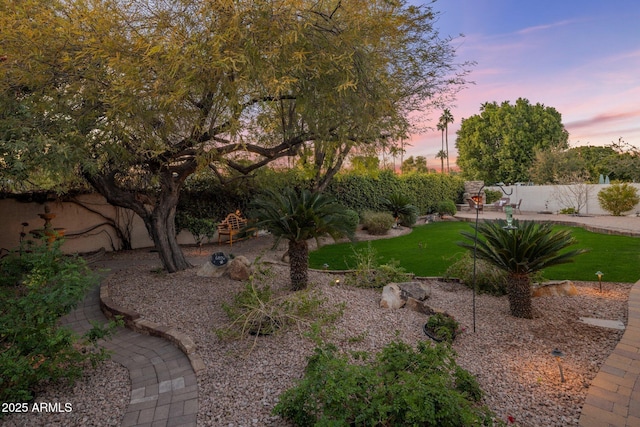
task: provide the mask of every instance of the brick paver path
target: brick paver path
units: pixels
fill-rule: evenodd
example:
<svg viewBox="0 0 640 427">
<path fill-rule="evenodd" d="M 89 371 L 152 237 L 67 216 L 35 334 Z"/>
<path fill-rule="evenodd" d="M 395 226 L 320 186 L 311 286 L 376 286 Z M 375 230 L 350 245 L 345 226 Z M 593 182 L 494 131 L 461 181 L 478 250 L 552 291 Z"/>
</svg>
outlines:
<svg viewBox="0 0 640 427">
<path fill-rule="evenodd" d="M 130 370 L 131 392 L 130 402 L 122 421 L 122 427 L 137 426 L 196 426 L 198 407 L 198 389 L 196 376 L 186 355 L 173 344 L 160 338 L 140 334 L 124 328 L 118 328 L 117 334 L 102 344 L 106 349 L 112 352 L 112 359 Z M 61 322 L 80 334 L 82 334 L 91 328 L 90 321 L 98 321 L 101 325 L 108 321 L 100 309 L 99 288 L 97 285 L 87 296 L 78 308 L 63 318 Z"/>
</svg>

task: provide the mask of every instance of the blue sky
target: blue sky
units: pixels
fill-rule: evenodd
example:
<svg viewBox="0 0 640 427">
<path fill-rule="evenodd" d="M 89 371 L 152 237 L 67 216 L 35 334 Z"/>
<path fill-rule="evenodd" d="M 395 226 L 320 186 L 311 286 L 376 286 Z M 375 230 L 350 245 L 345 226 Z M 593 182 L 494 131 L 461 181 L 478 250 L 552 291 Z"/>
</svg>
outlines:
<svg viewBox="0 0 640 427">
<path fill-rule="evenodd" d="M 438 0 L 433 8 L 440 12 L 437 26 L 442 36 L 466 36 L 453 41 L 460 61 L 470 60 L 478 62 L 468 79 L 476 83 L 462 91 L 450 109 L 455 119 L 449 130 L 450 156 L 455 158 L 455 133 L 462 119 L 478 114 L 482 102 L 514 102 L 519 97 L 557 109 L 569 134 L 569 145 L 607 145 L 621 138 L 640 149 L 640 0 Z M 440 164 L 435 157 L 441 146 L 441 134 L 435 131 L 412 136 L 406 155 L 427 155 L 430 168 Z M 431 114 L 430 124 L 434 128 L 441 111 Z"/>
</svg>

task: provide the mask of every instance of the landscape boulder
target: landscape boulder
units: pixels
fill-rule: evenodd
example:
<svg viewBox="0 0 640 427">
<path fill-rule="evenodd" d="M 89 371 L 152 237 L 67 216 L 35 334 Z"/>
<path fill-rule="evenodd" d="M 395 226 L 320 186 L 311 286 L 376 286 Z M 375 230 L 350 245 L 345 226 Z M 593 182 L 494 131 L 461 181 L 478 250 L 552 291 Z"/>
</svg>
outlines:
<svg viewBox="0 0 640 427">
<path fill-rule="evenodd" d="M 552 281 L 534 285 L 532 291 L 532 297 L 555 296 L 573 296 L 579 294 L 575 286 L 571 281 L 567 280 L 561 281 Z"/>
<path fill-rule="evenodd" d="M 424 301 L 428 299 L 430 295 L 430 288 L 426 283 L 418 282 L 403 282 L 399 283 L 390 283 L 383 288 L 382 297 L 380 303 L 381 308 L 397 309 L 403 307 L 408 304 L 410 309 L 420 312 L 424 312 Z"/>
</svg>

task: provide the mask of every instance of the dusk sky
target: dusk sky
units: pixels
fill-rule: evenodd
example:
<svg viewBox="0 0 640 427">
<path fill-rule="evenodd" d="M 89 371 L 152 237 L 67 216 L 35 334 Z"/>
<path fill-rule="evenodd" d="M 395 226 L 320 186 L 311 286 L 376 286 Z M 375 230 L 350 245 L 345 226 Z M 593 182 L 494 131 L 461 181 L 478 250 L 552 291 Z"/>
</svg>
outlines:
<svg viewBox="0 0 640 427">
<path fill-rule="evenodd" d="M 558 111 L 569 134 L 569 146 L 590 145 L 604 146 L 621 138 L 640 149 L 640 0 L 438 0 L 433 8 L 441 12 L 437 26 L 442 36 L 464 34 L 464 38 L 453 41 L 460 62 L 469 60 L 478 62 L 468 79 L 476 83 L 461 91 L 451 109 L 455 121 L 449 128 L 449 143 L 450 157 L 455 159 L 455 138 L 462 119 L 479 113 L 482 102 L 513 103 L 520 97 L 528 99 L 531 104 L 541 103 Z M 439 131 L 412 136 L 406 155 L 426 155 L 429 167 L 439 166 L 440 161 L 434 157 L 441 147 L 441 135 Z M 432 113 L 430 124 L 434 129 L 441 112 Z"/>
</svg>

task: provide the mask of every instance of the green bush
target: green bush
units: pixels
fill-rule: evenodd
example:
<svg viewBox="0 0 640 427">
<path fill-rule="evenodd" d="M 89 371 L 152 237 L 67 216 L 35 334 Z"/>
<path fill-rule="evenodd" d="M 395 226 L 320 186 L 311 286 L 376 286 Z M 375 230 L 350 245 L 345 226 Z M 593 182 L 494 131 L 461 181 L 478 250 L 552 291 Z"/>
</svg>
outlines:
<svg viewBox="0 0 640 427">
<path fill-rule="evenodd" d="M 365 229 L 367 229 L 368 233 L 374 235 L 383 235 L 387 233 L 391 228 L 395 222 L 395 220 L 392 215 L 388 212 L 364 212 L 363 215 L 363 225 Z"/>
<path fill-rule="evenodd" d="M 356 230 L 360 222 L 360 218 L 358 212 L 354 210 L 350 209 L 346 209 L 344 213 L 345 213 L 346 219 L 351 230 Z"/>
<path fill-rule="evenodd" d="M 179 230 L 186 229 L 193 235 L 195 242 L 200 247 L 205 239 L 205 238 L 209 241 L 212 239 L 216 232 L 216 223 L 214 220 L 207 218 L 197 218 L 187 213 L 179 212 L 176 216 L 176 229 Z"/>
<path fill-rule="evenodd" d="M 439 202 L 437 206 L 437 213 L 441 215 L 442 216 L 447 215 L 454 216 L 457 212 L 457 208 L 455 203 L 451 200 L 444 200 L 440 202 Z"/>
<path fill-rule="evenodd" d="M 476 283 L 478 292 L 498 296 L 507 295 L 507 277 L 506 273 L 481 259 L 476 259 Z M 469 287 L 473 287 L 473 258 L 471 252 L 465 252 L 464 255 L 448 267 L 444 275 L 445 278 L 455 278 L 460 279 L 463 283 Z"/>
<path fill-rule="evenodd" d="M 638 195 L 637 189 L 627 183 L 620 184 L 613 184 L 609 187 L 601 190 L 598 194 L 598 200 L 601 207 L 615 216 L 619 216 L 623 213 L 631 210 L 640 202 L 640 198 Z"/>
<path fill-rule="evenodd" d="M 452 343 L 458 332 L 460 324 L 453 317 L 445 313 L 437 313 L 430 316 L 426 324 L 427 328 L 435 334 L 440 340 Z"/>
<path fill-rule="evenodd" d="M 499 200 L 503 197 L 503 193 L 499 190 L 494 190 L 486 189 L 484 190 L 485 194 L 486 204 L 491 204 Z"/>
<path fill-rule="evenodd" d="M 477 404 L 483 393 L 471 375 L 456 364 L 453 351 L 447 346 L 440 345 L 432 346 L 424 342 L 419 342 L 416 350 L 403 342 L 391 342 L 372 360 L 367 353 L 354 355 L 359 361 L 352 363 L 347 355 L 338 354 L 337 349 L 333 344 L 316 349 L 309 359 L 304 376 L 296 386 L 284 392 L 273 412 L 299 426 L 388 426 L 409 425 L 432 426 L 478 426 L 493 425 L 493 415 L 487 408 Z"/>
<path fill-rule="evenodd" d="M 58 319 L 73 309 L 82 298 L 89 287 L 96 283 L 96 277 L 81 258 L 66 256 L 59 250 L 62 242 L 58 241 L 49 247 L 45 244 L 32 246 L 29 250 L 21 253 L 12 253 L 0 261 L 0 325 L 0 402 L 22 402 L 32 400 L 34 387 L 43 382 L 65 379 L 71 382 L 82 374 L 82 367 L 87 360 L 95 363 L 105 357 L 104 350 L 83 352 L 80 346 L 86 346 L 107 335 L 109 331 L 97 325 L 81 338 L 68 329 L 58 326 Z"/>
<path fill-rule="evenodd" d="M 353 272 L 349 273 L 345 276 L 345 284 L 358 287 L 371 288 L 381 288 L 389 283 L 398 282 L 404 282 L 410 280 L 413 276 L 400 266 L 398 261 L 392 260 L 387 263 L 380 265 L 378 260 L 377 253 L 369 241 L 367 247 L 360 250 L 354 250 L 354 258 L 356 262 Z"/>
<path fill-rule="evenodd" d="M 389 211 L 390 211 L 393 217 L 398 219 L 401 224 L 409 227 L 414 225 L 417 219 L 419 213 L 417 207 L 412 204 L 410 198 L 400 193 L 392 193 L 389 197 L 382 200 L 383 206 Z"/>
</svg>

